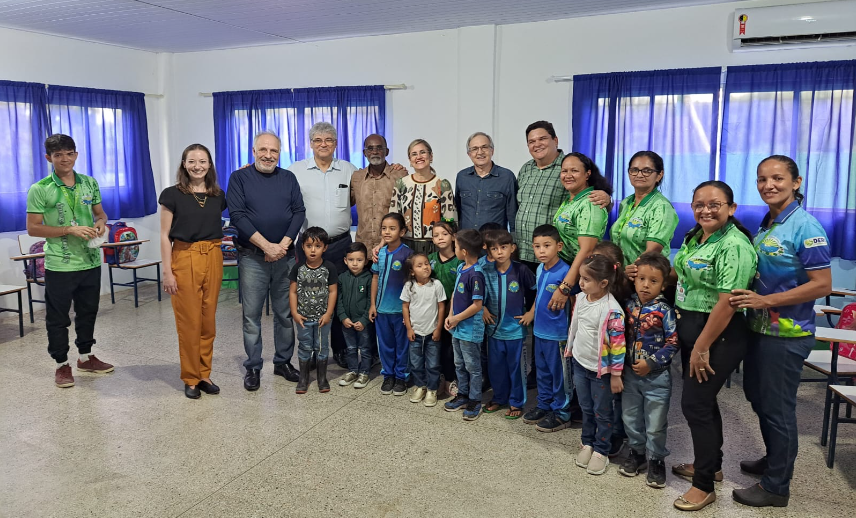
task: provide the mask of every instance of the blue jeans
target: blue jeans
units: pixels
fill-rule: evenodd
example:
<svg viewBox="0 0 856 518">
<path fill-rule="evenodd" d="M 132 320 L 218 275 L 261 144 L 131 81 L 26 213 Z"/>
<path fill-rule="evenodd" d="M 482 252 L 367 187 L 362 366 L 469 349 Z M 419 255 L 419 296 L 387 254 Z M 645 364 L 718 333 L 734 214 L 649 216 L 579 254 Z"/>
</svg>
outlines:
<svg viewBox="0 0 856 518">
<path fill-rule="evenodd" d="M 284 258 L 274 262 L 266 262 L 263 255 L 254 250 L 240 247 L 239 273 L 242 296 L 243 322 L 243 339 L 247 358 L 242 365 L 248 369 L 261 369 L 263 364 L 262 353 L 261 321 L 262 311 L 269 292 L 271 299 L 271 308 L 274 315 L 273 332 L 275 352 L 273 362 L 277 366 L 291 361 L 294 350 L 294 333 L 289 301 L 289 282 L 288 275 L 294 259 Z"/>
<path fill-rule="evenodd" d="M 599 379 L 596 372 L 590 371 L 581 366 L 576 360 L 572 358 L 572 368 L 574 385 L 583 415 L 583 424 L 581 438 L 581 444 L 593 447 L 594 451 L 606 456 L 610 452 L 613 427 L 613 396 L 610 385 L 611 374 L 603 374 Z"/>
<path fill-rule="evenodd" d="M 622 400 L 624 428 L 627 434 L 629 447 L 637 453 L 647 452 L 648 459 L 663 460 L 670 453 L 666 446 L 667 440 L 668 415 L 672 388 L 671 375 L 669 368 L 640 377 L 630 368 L 625 368 L 623 377 L 624 389 L 621 395 Z"/>
<path fill-rule="evenodd" d="M 765 490 L 778 495 L 789 495 L 789 487 L 798 450 L 798 434 L 796 414 L 797 392 L 804 361 L 815 344 L 814 336 L 784 338 L 759 334 L 753 331 L 744 361 L 744 393 L 758 416 L 765 445 L 768 466 L 760 482 Z"/>
<path fill-rule="evenodd" d="M 481 402 L 482 393 L 481 352 L 481 342 L 472 342 L 458 339 L 453 336 L 452 341 L 456 371 L 458 391 L 459 395 L 465 396 L 474 401 Z"/>
<path fill-rule="evenodd" d="M 397 379 L 405 380 L 409 377 L 408 364 L 409 343 L 406 328 L 403 322 L 403 315 L 399 313 L 389 314 L 379 313 L 376 318 L 375 325 L 377 337 L 379 354 L 382 366 L 381 374 L 386 378 L 393 377 Z"/>
<path fill-rule="evenodd" d="M 490 337 L 489 342 L 488 364 L 493 392 L 493 401 L 501 405 L 507 404 L 517 408 L 522 408 L 526 402 L 526 379 L 525 366 L 522 362 L 523 350 L 523 339 L 502 340 Z"/>
<path fill-rule="evenodd" d="M 432 340 L 431 336 L 423 336 L 416 334 L 415 336 L 416 340 L 410 342 L 409 351 L 409 365 L 410 373 L 413 379 L 413 383 L 415 387 L 427 387 L 428 390 L 438 390 L 439 385 L 440 367 L 440 343 Z"/>
<path fill-rule="evenodd" d="M 298 342 L 298 359 L 302 362 L 310 361 L 313 350 L 317 353 L 317 357 L 318 361 L 323 361 L 328 358 L 329 350 L 329 337 L 331 325 L 329 323 L 324 326 L 319 326 L 317 321 L 311 322 L 307 321 L 302 328 L 298 324 L 297 328 Z"/>
<path fill-rule="evenodd" d="M 569 411 L 572 392 L 569 381 L 566 377 L 567 363 L 563 355 L 565 342 L 544 339 L 534 336 L 534 348 L 536 372 L 538 409 L 551 411 L 564 421 L 568 421 L 570 417 Z"/>
<path fill-rule="evenodd" d="M 362 331 L 357 331 L 352 328 L 342 328 L 346 347 L 346 358 L 349 372 L 354 372 L 360 374 L 368 374 L 370 370 L 372 361 L 373 351 L 371 340 L 373 334 L 371 330 L 372 326 L 371 324 Z"/>
</svg>

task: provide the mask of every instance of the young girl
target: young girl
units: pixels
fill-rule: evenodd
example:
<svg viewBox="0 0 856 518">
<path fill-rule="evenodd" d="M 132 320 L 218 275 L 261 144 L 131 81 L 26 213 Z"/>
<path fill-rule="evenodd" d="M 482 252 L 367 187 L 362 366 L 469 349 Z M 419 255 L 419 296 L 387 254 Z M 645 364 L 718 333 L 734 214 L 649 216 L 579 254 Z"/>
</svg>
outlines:
<svg viewBox="0 0 856 518">
<path fill-rule="evenodd" d="M 609 464 L 608 455 L 611 445 L 613 419 L 612 394 L 620 393 L 623 388 L 621 377 L 625 354 L 624 313 L 621 305 L 614 295 L 617 275 L 622 274 L 614 262 L 602 255 L 592 255 L 582 261 L 579 284 L 582 291 L 577 297 L 564 356 L 571 358 L 574 385 L 583 415 L 583 425 L 580 451 L 574 463 L 587 469 L 587 473 L 594 475 L 604 474 Z"/>
<path fill-rule="evenodd" d="M 402 306 L 400 297 L 406 276 L 403 266 L 413 251 L 401 242 L 405 232 L 405 222 L 403 216 L 397 213 L 389 213 L 383 217 L 381 224 L 381 237 L 384 245 L 379 252 L 378 261 L 372 265 L 371 305 L 369 317 L 376 325 L 379 354 L 382 366 L 381 374 L 385 377 L 380 392 L 385 395 L 392 393 L 397 396 L 406 394 L 406 381 L 408 374 L 408 344 L 407 333 L 403 323 Z"/>
<path fill-rule="evenodd" d="M 441 282 L 444 287 L 447 301 L 451 300 L 456 278 L 458 265 L 462 262 L 456 256 L 454 248 L 454 237 L 456 230 L 452 223 L 444 222 L 435 222 L 433 225 L 432 238 L 436 251 L 428 255 L 429 261 L 435 278 Z M 443 328 L 441 332 L 440 363 L 441 373 L 444 379 L 440 392 L 448 394 L 453 397 L 457 394 L 455 368 L 451 334 Z M 440 315 L 440 322 L 445 322 L 451 304 L 446 304 L 445 313 Z"/>
<path fill-rule="evenodd" d="M 410 399 L 413 404 L 424 400 L 424 405 L 428 407 L 436 406 L 440 372 L 440 346 L 439 341 L 444 322 L 438 318 L 444 312 L 446 294 L 443 286 L 439 280 L 431 278 L 431 268 L 428 256 L 422 253 L 414 253 L 407 261 L 409 278 L 401 292 L 400 298 L 403 303 L 403 317 L 409 343 L 409 363 L 414 386 L 414 391 Z"/>
</svg>

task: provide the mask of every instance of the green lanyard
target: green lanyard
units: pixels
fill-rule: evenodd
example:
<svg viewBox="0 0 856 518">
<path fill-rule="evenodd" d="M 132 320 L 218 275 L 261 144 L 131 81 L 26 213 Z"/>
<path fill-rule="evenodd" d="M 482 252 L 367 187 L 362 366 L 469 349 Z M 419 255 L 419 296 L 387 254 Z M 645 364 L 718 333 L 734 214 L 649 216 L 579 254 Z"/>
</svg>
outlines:
<svg viewBox="0 0 856 518">
<path fill-rule="evenodd" d="M 72 189 L 64 185 L 61 189 L 63 195 L 70 209 L 72 218 L 71 225 L 73 226 L 77 226 L 75 211 L 76 206 L 80 203 L 80 191 L 78 188 L 78 183 L 75 181 L 75 185 Z M 70 189 L 74 191 L 74 195 L 70 196 L 68 192 Z"/>
</svg>

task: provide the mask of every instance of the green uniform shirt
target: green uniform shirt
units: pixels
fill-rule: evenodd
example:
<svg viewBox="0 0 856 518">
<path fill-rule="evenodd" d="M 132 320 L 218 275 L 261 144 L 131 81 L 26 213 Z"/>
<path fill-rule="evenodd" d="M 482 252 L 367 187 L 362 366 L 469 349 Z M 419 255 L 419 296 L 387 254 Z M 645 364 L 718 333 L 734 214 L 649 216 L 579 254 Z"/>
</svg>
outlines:
<svg viewBox="0 0 856 518">
<path fill-rule="evenodd" d="M 561 205 L 554 216 L 553 223 L 559 233 L 564 246 L 559 256 L 571 265 L 580 248 L 577 237 L 592 237 L 600 241 L 605 233 L 608 217 L 605 209 L 593 204 L 588 197 L 595 188 L 587 187 L 571 199 L 566 199 Z"/>
<path fill-rule="evenodd" d="M 656 242 L 663 246 L 662 254 L 668 258 L 670 254 L 670 244 L 678 223 L 678 217 L 675 210 L 670 202 L 659 190 L 655 189 L 643 198 L 641 202 L 634 207 L 635 195 L 630 195 L 620 203 L 618 219 L 611 228 L 611 240 L 621 248 L 625 259 L 625 266 L 634 263 L 642 253 L 646 251 L 648 241 Z"/>
<path fill-rule="evenodd" d="M 566 191 L 561 184 L 560 175 L 562 161 L 565 155 L 560 149 L 557 158 L 549 165 L 540 170 L 536 165 L 534 159 L 529 161 L 522 166 L 518 175 L 518 211 L 516 215 L 515 233 L 520 259 L 524 261 L 536 262 L 532 245 L 534 229 L 540 225 L 552 223 L 557 210 L 567 196 Z"/>
<path fill-rule="evenodd" d="M 463 262 L 453 255 L 451 259 L 445 262 L 440 259 L 439 252 L 431 252 L 428 256 L 432 271 L 434 275 L 442 284 L 446 293 L 447 301 L 452 301 L 452 293 L 454 289 L 457 277 L 457 266 Z"/>
<path fill-rule="evenodd" d="M 757 263 L 757 256 L 754 248 L 747 237 L 732 223 L 728 223 L 709 237 L 705 244 L 698 243 L 703 233 L 699 231 L 689 242 L 684 244 L 676 255 L 674 265 L 678 278 L 676 304 L 678 308 L 693 311 L 709 313 L 717 303 L 720 293 L 728 293 L 734 289 L 747 289 L 755 274 Z"/>
<path fill-rule="evenodd" d="M 96 180 L 92 177 L 75 173 L 75 185 L 69 189 L 54 173 L 32 185 L 28 191 L 27 202 L 27 213 L 42 214 L 44 226 L 94 226 L 93 206 L 101 203 L 101 194 Z M 45 266 L 47 270 L 64 272 L 85 270 L 99 267 L 101 263 L 100 248 L 89 248 L 85 239 L 70 235 L 46 239 L 45 252 Z"/>
</svg>

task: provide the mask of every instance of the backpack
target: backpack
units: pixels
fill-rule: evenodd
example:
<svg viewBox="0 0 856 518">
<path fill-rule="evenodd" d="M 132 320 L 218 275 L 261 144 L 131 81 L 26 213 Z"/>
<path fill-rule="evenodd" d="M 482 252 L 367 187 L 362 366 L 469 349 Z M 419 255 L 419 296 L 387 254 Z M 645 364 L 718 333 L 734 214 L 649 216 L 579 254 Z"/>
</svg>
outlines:
<svg viewBox="0 0 856 518">
<path fill-rule="evenodd" d="M 45 277 L 45 262 L 44 258 L 39 258 L 28 261 L 24 270 L 24 273 L 27 279 L 36 281 Z M 32 244 L 29 249 L 29 254 L 35 254 L 44 253 L 44 247 L 47 241 L 41 240 Z"/>
<path fill-rule="evenodd" d="M 221 247 L 222 254 L 224 260 L 237 260 L 237 249 L 235 245 L 235 240 L 238 235 L 238 231 L 236 227 L 228 225 L 223 228 L 223 237 Z"/>
<path fill-rule="evenodd" d="M 851 303 L 844 307 L 836 325 L 836 329 L 845 329 L 856 330 L 856 303 Z M 839 355 L 856 361 L 856 344 L 846 343 L 839 343 Z M 833 344 L 830 344 L 830 348 L 832 349 Z"/>
<path fill-rule="evenodd" d="M 128 263 L 136 260 L 139 253 L 139 245 L 115 248 L 104 248 L 104 259 L 106 263 L 111 264 Z M 133 241 L 138 239 L 136 231 L 133 227 L 128 226 L 124 221 L 118 221 L 112 224 L 107 224 L 107 233 L 109 243 L 116 243 L 126 241 Z"/>
</svg>

